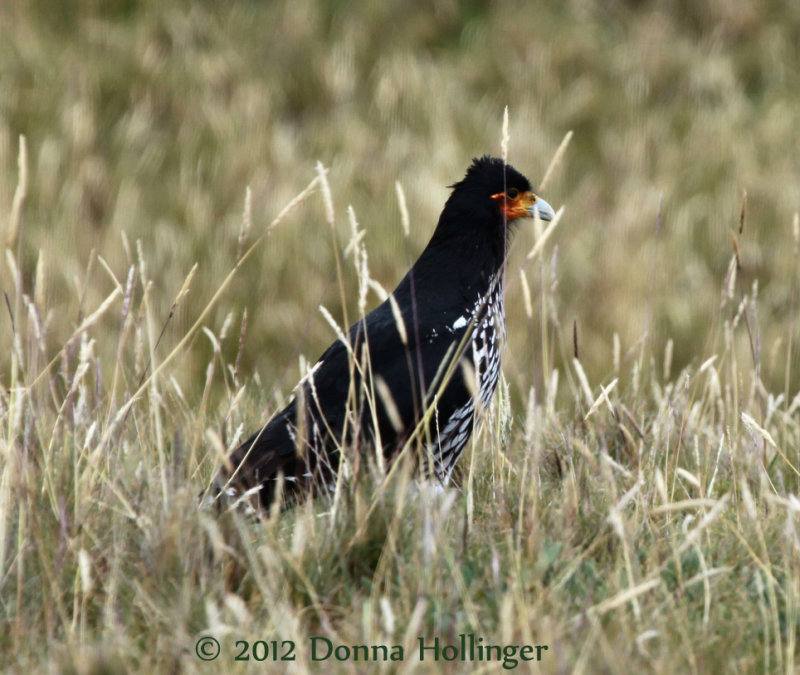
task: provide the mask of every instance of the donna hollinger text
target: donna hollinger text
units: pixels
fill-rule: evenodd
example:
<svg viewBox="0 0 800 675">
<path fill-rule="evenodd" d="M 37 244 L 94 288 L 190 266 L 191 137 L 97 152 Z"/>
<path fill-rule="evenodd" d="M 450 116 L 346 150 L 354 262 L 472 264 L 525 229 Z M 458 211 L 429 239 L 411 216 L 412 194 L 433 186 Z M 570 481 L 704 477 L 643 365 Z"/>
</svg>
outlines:
<svg viewBox="0 0 800 675">
<path fill-rule="evenodd" d="M 474 634 L 459 634 L 454 641 L 445 641 L 437 637 L 428 638 L 418 637 L 413 647 L 406 648 L 402 645 L 388 645 L 384 644 L 362 645 L 338 644 L 323 636 L 310 636 L 304 656 L 311 661 L 362 662 L 399 662 L 416 659 L 420 662 L 464 662 L 469 663 L 494 662 L 511 671 L 524 662 L 541 661 L 548 649 L 548 645 L 512 644 L 493 644 Z M 296 661 L 300 650 L 294 642 L 289 640 L 251 643 L 243 640 L 237 640 L 235 660 L 280 661 Z"/>
</svg>

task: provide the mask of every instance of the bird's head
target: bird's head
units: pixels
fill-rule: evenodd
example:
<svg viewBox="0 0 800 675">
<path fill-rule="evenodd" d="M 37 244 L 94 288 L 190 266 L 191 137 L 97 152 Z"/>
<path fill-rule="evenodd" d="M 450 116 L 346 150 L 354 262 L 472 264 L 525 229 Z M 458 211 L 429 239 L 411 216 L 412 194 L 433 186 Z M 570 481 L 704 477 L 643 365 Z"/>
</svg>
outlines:
<svg viewBox="0 0 800 675">
<path fill-rule="evenodd" d="M 473 160 L 463 180 L 453 185 L 454 192 L 451 199 L 464 200 L 470 202 L 474 209 L 486 210 L 498 216 L 506 223 L 522 217 L 533 217 L 537 211 L 542 221 L 551 221 L 555 215 L 551 206 L 535 194 L 527 178 L 502 160 L 488 156 Z"/>
</svg>

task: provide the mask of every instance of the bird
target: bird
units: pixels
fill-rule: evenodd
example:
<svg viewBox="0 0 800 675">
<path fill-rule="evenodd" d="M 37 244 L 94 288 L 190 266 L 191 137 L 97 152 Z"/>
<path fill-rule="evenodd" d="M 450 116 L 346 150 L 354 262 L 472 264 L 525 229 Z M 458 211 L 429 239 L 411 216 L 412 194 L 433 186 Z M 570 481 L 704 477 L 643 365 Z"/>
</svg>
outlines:
<svg viewBox="0 0 800 675">
<path fill-rule="evenodd" d="M 474 428 L 479 411 L 489 407 L 499 378 L 502 346 L 505 337 L 504 277 L 509 237 L 519 219 L 537 217 L 546 222 L 556 217 L 551 206 L 536 194 L 527 178 L 503 160 L 486 155 L 473 159 L 463 179 L 454 184 L 428 244 L 388 298 L 356 322 L 326 350 L 299 383 L 290 402 L 229 455 L 214 480 L 216 494 L 247 501 L 261 513 L 268 512 L 276 501 L 286 508 L 309 496 L 334 491 L 343 455 L 369 448 L 384 469 L 409 447 L 416 453 L 424 477 L 446 486 Z"/>
</svg>

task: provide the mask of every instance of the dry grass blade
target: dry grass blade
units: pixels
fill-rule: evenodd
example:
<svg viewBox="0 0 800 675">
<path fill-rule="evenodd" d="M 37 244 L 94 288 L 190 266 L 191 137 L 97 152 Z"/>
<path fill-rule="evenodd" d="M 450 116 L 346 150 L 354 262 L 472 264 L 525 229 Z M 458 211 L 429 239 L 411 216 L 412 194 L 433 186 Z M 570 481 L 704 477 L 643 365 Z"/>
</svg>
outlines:
<svg viewBox="0 0 800 675">
<path fill-rule="evenodd" d="M 564 211 L 564 207 L 561 207 L 556 213 L 555 217 L 552 220 L 526 256 L 526 264 L 541 254 L 547 241 L 552 233 L 559 224 Z"/>
<path fill-rule="evenodd" d="M 28 170 L 27 141 L 25 135 L 19 135 L 19 150 L 17 163 L 18 167 L 18 179 L 16 188 L 14 193 L 9 221 L 9 225 L 6 234 L 6 246 L 12 250 L 18 241 L 22 222 L 22 210 L 28 187 Z"/>
<path fill-rule="evenodd" d="M 571 141 L 574 133 L 571 130 L 566 133 L 559 146 L 552 158 L 546 170 L 539 187 L 541 191 L 545 190 L 554 172 L 561 162 Z"/>
<path fill-rule="evenodd" d="M 507 163 L 508 159 L 508 147 L 510 138 L 509 133 L 509 110 L 507 104 L 504 108 L 502 125 L 501 140 L 501 157 L 504 163 Z"/>
</svg>

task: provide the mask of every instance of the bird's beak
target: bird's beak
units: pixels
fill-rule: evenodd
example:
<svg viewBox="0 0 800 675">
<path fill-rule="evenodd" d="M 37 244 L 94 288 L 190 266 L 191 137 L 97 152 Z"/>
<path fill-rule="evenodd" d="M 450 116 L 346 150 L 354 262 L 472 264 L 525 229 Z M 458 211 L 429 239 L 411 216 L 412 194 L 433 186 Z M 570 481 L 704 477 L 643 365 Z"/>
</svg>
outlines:
<svg viewBox="0 0 800 675">
<path fill-rule="evenodd" d="M 546 201 L 540 198 L 531 191 L 527 190 L 511 198 L 504 193 L 498 193 L 491 195 L 491 198 L 497 201 L 500 208 L 503 213 L 508 220 L 524 217 L 534 217 L 537 210 L 542 221 L 551 221 L 555 216 L 553 209 Z"/>
<path fill-rule="evenodd" d="M 527 209 L 531 217 L 535 217 L 535 212 L 538 211 L 539 216 L 542 221 L 551 221 L 555 216 L 554 210 L 546 201 L 539 197 L 531 205 L 527 207 Z"/>
</svg>

